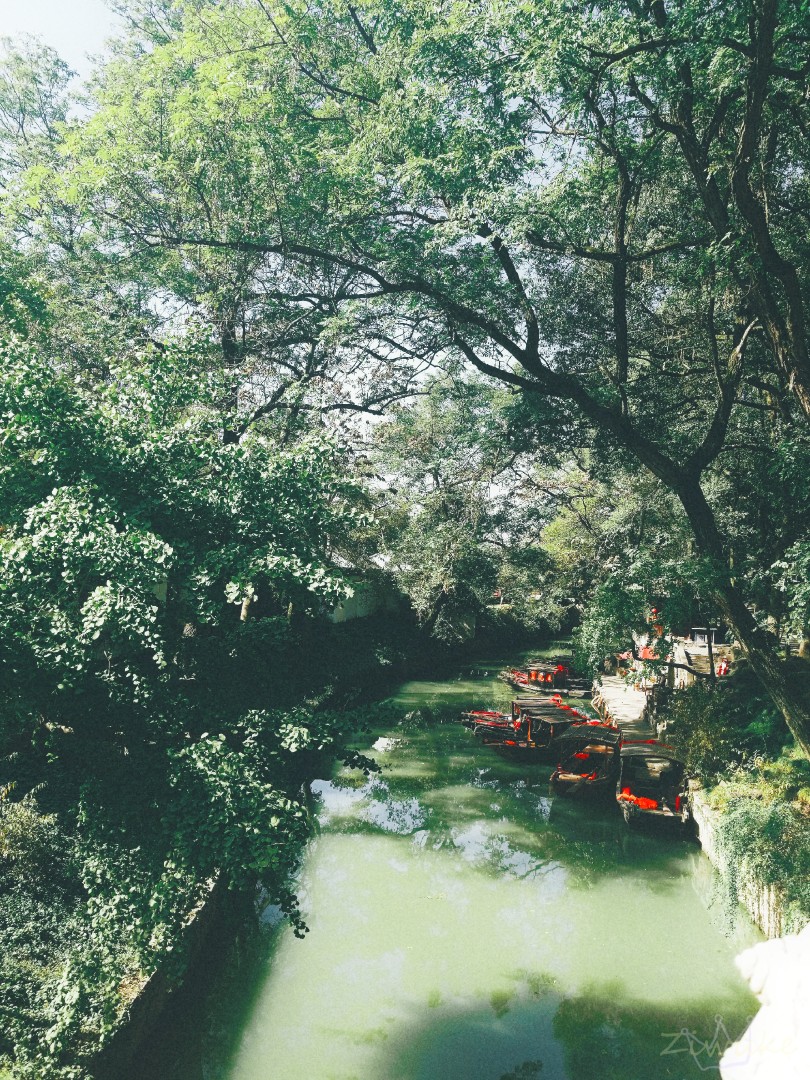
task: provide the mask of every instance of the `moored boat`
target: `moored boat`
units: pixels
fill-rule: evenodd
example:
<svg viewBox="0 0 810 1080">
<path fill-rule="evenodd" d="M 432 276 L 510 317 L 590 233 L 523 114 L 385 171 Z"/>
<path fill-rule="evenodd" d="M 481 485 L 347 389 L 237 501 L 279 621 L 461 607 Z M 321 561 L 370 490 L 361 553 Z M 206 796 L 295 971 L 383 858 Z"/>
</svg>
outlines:
<svg viewBox="0 0 810 1080">
<path fill-rule="evenodd" d="M 686 823 L 691 815 L 685 764 L 677 755 L 672 747 L 652 739 L 625 742 L 620 751 L 620 766 L 616 789 L 616 800 L 628 825 L 644 817 L 669 818 Z"/>
<path fill-rule="evenodd" d="M 621 732 L 605 725 L 588 723 L 574 725 L 553 741 L 549 748 L 558 763 L 549 780 L 554 788 L 565 793 L 607 791 L 613 788 L 619 771 L 622 740 Z"/>
<path fill-rule="evenodd" d="M 551 661 L 534 661 L 526 664 L 525 669 L 517 668 L 510 668 L 500 672 L 500 678 L 516 689 L 522 691 L 526 690 L 538 693 L 547 693 L 551 690 L 570 692 L 583 697 L 592 691 L 592 680 L 575 675 L 569 662 L 564 658 L 559 657 Z"/>
<path fill-rule="evenodd" d="M 528 663 L 525 669 L 511 668 L 501 673 L 501 678 L 517 689 L 525 689 L 545 693 L 550 689 L 564 689 L 567 685 L 570 670 L 567 665 L 561 662 L 537 662 Z"/>
<path fill-rule="evenodd" d="M 587 714 L 563 702 L 559 694 L 549 698 L 524 697 L 514 699 L 509 714 L 479 710 L 462 714 L 462 722 L 473 730 L 474 735 L 485 745 L 509 752 L 525 751 L 534 754 L 545 751 L 553 740 L 574 725 L 593 727 L 603 727 L 601 721 L 592 718 Z"/>
<path fill-rule="evenodd" d="M 462 724 L 472 729 L 475 735 L 482 738 L 489 732 L 497 733 L 492 737 L 498 737 L 497 732 L 509 733 L 515 730 L 511 713 L 507 713 L 485 710 L 471 710 L 461 714 L 461 720 Z"/>
</svg>

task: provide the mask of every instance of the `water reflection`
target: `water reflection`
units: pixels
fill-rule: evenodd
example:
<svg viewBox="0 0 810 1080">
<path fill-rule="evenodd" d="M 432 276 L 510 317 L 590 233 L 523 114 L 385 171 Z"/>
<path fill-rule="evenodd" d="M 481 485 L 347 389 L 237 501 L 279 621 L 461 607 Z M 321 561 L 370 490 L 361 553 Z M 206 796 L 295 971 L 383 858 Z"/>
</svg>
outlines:
<svg viewBox="0 0 810 1080">
<path fill-rule="evenodd" d="M 348 819 L 351 825 L 363 821 L 385 831 L 405 835 L 411 834 L 424 826 L 428 811 L 414 797 L 403 799 L 396 798 L 385 781 L 373 775 L 362 787 L 345 786 L 337 782 L 316 781 L 311 784 L 311 790 L 320 802 L 319 822 L 321 829 L 335 824 L 338 818 Z"/>
<path fill-rule="evenodd" d="M 755 1005 L 733 968 L 732 956 L 754 933 L 741 927 L 732 941 L 723 937 L 713 920 L 707 860 L 675 833 L 628 831 L 612 805 L 551 798 L 547 767 L 499 759 L 441 711 L 449 698 L 464 705 L 504 705 L 510 692 L 495 680 L 446 684 L 408 684 L 397 698 L 404 709 L 431 708 L 432 715 L 414 712 L 392 730 L 373 732 L 359 749 L 375 757 L 382 771 L 369 777 L 348 770 L 311 785 L 318 802 L 319 834 L 311 845 L 300 879 L 302 906 L 312 932 L 301 942 L 282 930 L 252 987 L 240 1018 L 231 1022 L 232 1055 L 223 1055 L 223 1026 L 203 1038 L 202 1071 L 159 1073 L 168 1080 L 581 1080 L 686 1080 L 706 1074 L 688 1054 L 666 1053 L 668 1031 L 709 1031 L 719 1013 L 734 1037 Z"/>
</svg>

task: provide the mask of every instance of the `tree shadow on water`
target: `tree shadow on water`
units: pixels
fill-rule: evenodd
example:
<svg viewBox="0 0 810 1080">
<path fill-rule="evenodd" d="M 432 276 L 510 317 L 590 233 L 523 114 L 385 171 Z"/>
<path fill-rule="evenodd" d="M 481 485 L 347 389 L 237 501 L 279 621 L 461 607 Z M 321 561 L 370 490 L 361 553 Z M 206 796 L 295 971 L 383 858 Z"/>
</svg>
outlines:
<svg viewBox="0 0 810 1080">
<path fill-rule="evenodd" d="M 529 762 L 509 759 L 477 745 L 470 732 L 457 723 L 458 713 L 435 715 L 428 710 L 415 710 L 389 734 L 400 736 L 403 742 L 381 761 L 390 800 L 417 799 L 425 812 L 425 826 L 442 838 L 484 819 L 490 831 L 502 830 L 510 845 L 543 863 L 555 861 L 574 870 L 574 886 L 591 887 L 599 878 L 642 877 L 648 890 L 665 893 L 673 888 L 673 882 L 689 871 L 688 852 L 696 847 L 694 837 L 671 823 L 659 821 L 630 830 L 623 822 L 611 792 L 603 792 L 600 798 L 551 795 L 547 781 L 554 763 L 540 759 Z M 491 868 L 496 873 L 502 868 L 495 862 Z"/>
<path fill-rule="evenodd" d="M 592 983 L 577 995 L 563 1000 L 554 1018 L 554 1033 L 565 1044 L 567 1076 L 574 1080 L 597 1076 L 602 1080 L 691 1080 L 700 1077 L 719 1077 L 719 1060 L 725 1050 L 743 1034 L 758 1006 L 753 997 L 741 990 L 738 995 L 685 1000 L 645 1000 L 643 986 L 637 988 L 631 997 L 622 983 Z M 632 957 L 628 957 L 628 966 L 632 971 Z"/>
<path fill-rule="evenodd" d="M 757 1005 L 753 1000 L 725 998 L 662 1002 L 629 995 L 623 984 L 606 981 L 594 984 L 569 997 L 545 989 L 536 994 L 521 994 L 505 1002 L 496 994 L 491 1001 L 413 1011 L 410 1021 L 404 1020 L 377 1045 L 377 1053 L 361 1080 L 595 1080 L 696 1080 L 700 1077 L 719 1077 L 719 1059 L 728 1046 L 742 1035 Z"/>
<path fill-rule="evenodd" d="M 231 1080 L 240 1044 L 251 1018 L 260 1006 L 263 991 L 276 954 L 288 934 L 280 909 L 273 905 L 267 906 L 261 894 L 228 893 L 199 955 L 188 969 L 183 981 L 165 1001 L 160 1014 L 148 1028 L 124 1072 L 87 1080 Z M 267 1080 L 283 1080 L 273 1074 Z"/>
<path fill-rule="evenodd" d="M 395 1016 L 375 1015 L 373 1027 L 357 1029 L 349 1012 L 328 1035 L 334 1053 L 315 1080 L 499 1080 L 692 1080 L 719 1076 L 718 1061 L 728 1044 L 740 1037 L 757 1005 L 741 985 L 738 991 L 720 987 L 714 996 L 666 996 L 666 986 L 633 984 L 637 952 L 628 949 L 625 970 L 611 970 L 570 994 L 548 971 L 521 969 L 494 983 L 491 993 L 448 999 L 440 985 L 425 992 L 424 1000 L 394 1004 Z M 259 946 L 255 924 L 236 954 L 232 950 L 225 966 L 231 970 L 217 992 L 206 1003 L 192 1000 L 184 1005 L 182 993 L 164 1017 L 163 1032 L 124 1080 L 231 1080 L 235 1053 L 250 1016 L 255 1013 L 273 949 Z M 612 932 L 609 917 L 603 927 L 592 929 L 594 968 L 599 966 L 601 935 Z M 192 980 L 200 990 L 213 974 L 210 958 Z M 265 1072 L 251 1072 L 265 1080 L 291 1080 L 275 1071 L 270 1058 Z M 684 949 L 684 965 L 700 964 Z M 341 1047 L 350 1043 L 347 1058 Z"/>
</svg>

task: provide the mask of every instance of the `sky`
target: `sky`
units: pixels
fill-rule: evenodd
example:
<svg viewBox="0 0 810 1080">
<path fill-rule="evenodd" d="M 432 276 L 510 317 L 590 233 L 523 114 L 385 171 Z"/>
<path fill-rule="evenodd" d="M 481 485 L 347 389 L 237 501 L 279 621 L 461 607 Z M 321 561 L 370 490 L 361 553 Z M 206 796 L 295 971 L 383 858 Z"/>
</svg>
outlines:
<svg viewBox="0 0 810 1080">
<path fill-rule="evenodd" d="M 114 33 L 120 22 L 102 0 L 0 0 L 0 36 L 13 36 L 26 33 L 41 36 L 45 43 L 53 47 L 68 64 L 84 79 L 89 75 L 92 66 L 87 54 L 101 52 L 107 37 Z"/>
</svg>

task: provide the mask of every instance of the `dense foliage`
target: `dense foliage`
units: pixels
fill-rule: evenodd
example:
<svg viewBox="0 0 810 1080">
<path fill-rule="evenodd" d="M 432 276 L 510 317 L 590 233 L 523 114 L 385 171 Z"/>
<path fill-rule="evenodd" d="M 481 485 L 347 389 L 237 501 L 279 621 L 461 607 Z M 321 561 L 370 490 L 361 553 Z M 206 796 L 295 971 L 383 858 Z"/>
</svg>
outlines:
<svg viewBox="0 0 810 1080">
<path fill-rule="evenodd" d="M 727 910 L 734 913 L 740 900 L 746 874 L 765 884 L 778 886 L 784 900 L 783 926 L 786 933 L 796 932 L 804 927 L 810 914 L 810 818 L 786 802 L 766 800 L 753 792 L 747 796 L 738 797 L 721 818 L 718 833 L 719 847 L 727 870 L 722 883 Z"/>
<path fill-rule="evenodd" d="M 677 746 L 687 764 L 690 775 L 709 785 L 715 784 L 728 775 L 729 769 L 748 768 L 753 763 L 778 756 L 785 742 L 784 730 L 779 722 L 779 717 L 750 670 L 743 666 L 731 679 L 725 680 L 715 688 L 707 682 L 696 683 L 671 698 L 666 711 L 667 735 Z"/>
<path fill-rule="evenodd" d="M 347 591 L 326 555 L 330 536 L 347 531 L 356 519 L 334 447 L 314 440 L 282 452 L 258 432 L 236 445 L 223 444 L 213 405 L 217 387 L 199 374 L 194 354 L 172 349 L 113 370 L 108 384 L 90 393 L 26 346 L 12 343 L 5 351 L 0 391 L 2 501 L 0 649 L 4 801 L 2 811 L 3 922 L 12 934 L 2 980 L 5 1008 L 19 1019 L 6 1028 L 4 1050 L 16 1049 L 35 1071 L 90 1047 L 109 1030 L 122 1003 L 117 989 L 125 978 L 136 980 L 173 948 L 186 914 L 215 879 L 240 887 L 263 879 L 296 917 L 293 899 L 284 889 L 306 833 L 306 807 L 301 785 L 316 756 L 338 745 L 359 718 L 291 702 L 305 689 L 323 694 L 328 671 L 290 687 L 299 635 L 296 619 L 309 610 L 312 618 Z"/>
<path fill-rule="evenodd" d="M 61 167 L 22 172 L 10 187 L 22 218 L 44 217 L 74 280 L 91 259 L 103 279 L 114 267 L 127 315 L 153 337 L 155 310 L 201 323 L 230 380 L 228 437 L 237 440 L 257 419 L 273 416 L 288 439 L 311 417 L 365 409 L 376 411 L 412 390 L 427 367 L 440 365 L 453 378 L 464 365 L 511 389 L 537 439 L 566 443 L 585 425 L 605 461 L 612 451 L 660 481 L 691 541 L 708 592 L 801 744 L 810 748 L 810 711 L 752 606 L 784 588 L 792 619 L 803 620 L 803 599 L 792 595 L 802 564 L 807 521 L 803 504 L 796 528 L 770 513 L 761 496 L 805 439 L 809 405 L 806 339 L 807 248 L 792 223 L 806 216 L 806 99 L 801 93 L 804 22 L 801 10 L 778 0 L 754 0 L 720 13 L 687 2 L 571 6 L 545 2 L 509 6 L 365 0 L 363 4 L 174 3 L 121 4 L 132 30 L 96 82 L 94 115 L 73 125 L 55 151 Z M 752 534 L 759 545 L 756 568 L 747 559 Z M 744 471 L 727 483 L 739 455 Z"/>
<path fill-rule="evenodd" d="M 514 626 L 536 634 L 549 630 L 535 595 L 550 559 L 538 541 L 538 510 L 532 499 L 523 497 L 525 458 L 512 439 L 509 395 L 477 380 L 442 379 L 427 382 L 415 404 L 397 406 L 375 430 L 371 454 L 377 476 L 385 478 L 387 493 L 375 516 L 379 527 L 371 542 L 411 603 L 424 628 L 440 640 L 451 642 L 472 637 L 505 603 Z"/>
<path fill-rule="evenodd" d="M 300 784 L 315 756 L 337 746 L 356 718 L 330 712 L 342 660 L 322 617 L 361 579 L 395 578 L 425 632 L 447 643 L 463 639 L 505 607 L 522 626 L 578 629 L 582 664 L 597 671 L 606 653 L 659 625 L 659 649 L 694 620 L 722 620 L 739 642 L 759 690 L 693 693 L 679 704 L 690 762 L 709 777 L 731 756 L 742 768 L 793 738 L 810 754 L 810 488 L 810 391 L 807 4 L 764 0 L 714 7 L 688 0 L 472 2 L 465 0 L 292 0 L 115 0 L 127 26 L 77 109 L 66 64 L 35 41 L 6 47 L 0 71 L 0 774 L 0 854 L 10 959 L 0 1001 L 13 1018 L 1 1050 L 37 1076 L 110 1028 L 123 965 L 136 978 L 170 948 L 182 917 L 216 874 L 235 884 L 266 877 L 280 897 L 305 829 Z M 398 661 L 402 646 L 370 637 L 359 650 L 358 682 Z M 800 657 L 785 654 L 786 635 L 801 641 Z"/>
</svg>

